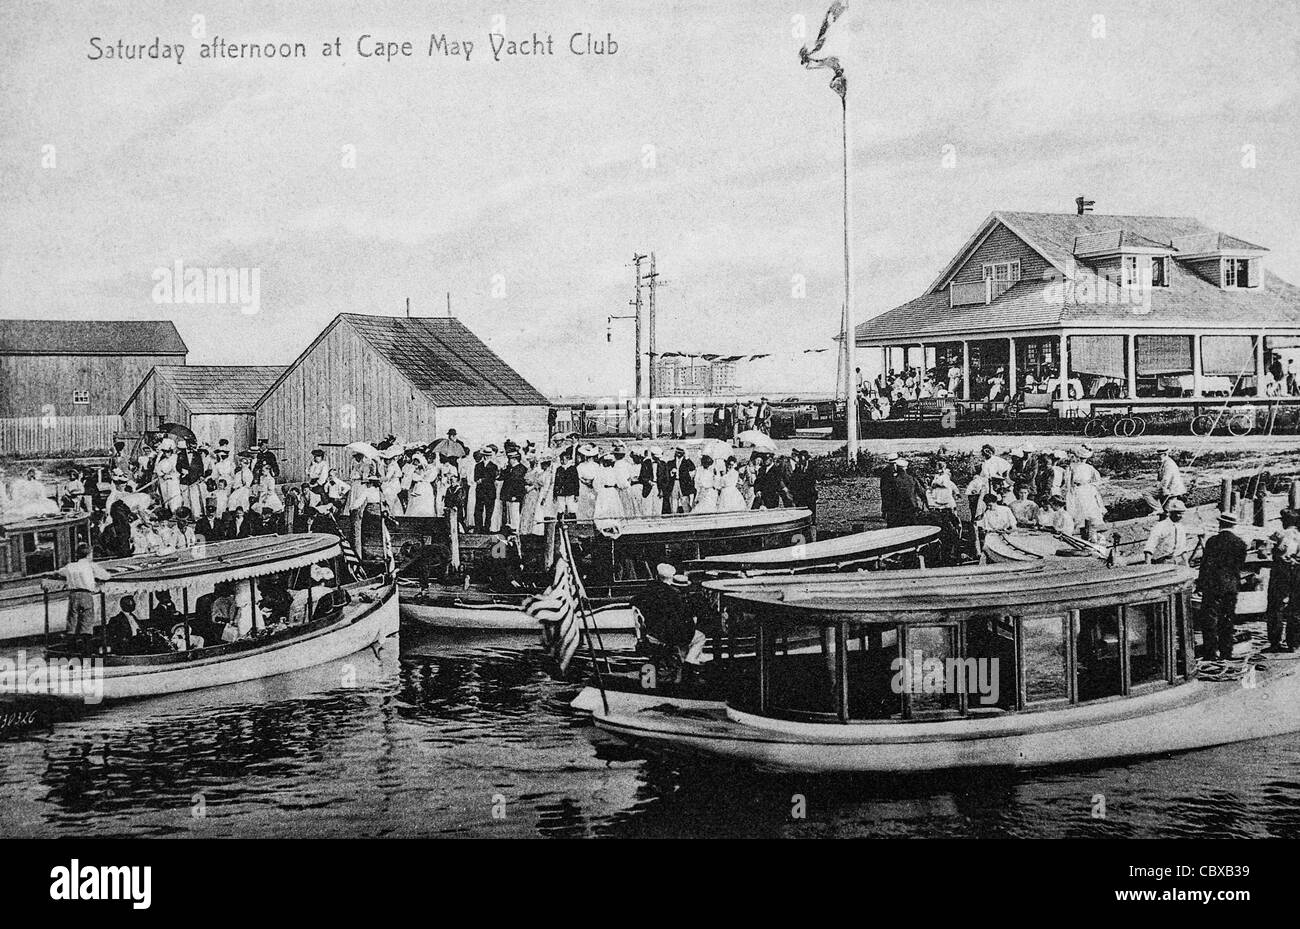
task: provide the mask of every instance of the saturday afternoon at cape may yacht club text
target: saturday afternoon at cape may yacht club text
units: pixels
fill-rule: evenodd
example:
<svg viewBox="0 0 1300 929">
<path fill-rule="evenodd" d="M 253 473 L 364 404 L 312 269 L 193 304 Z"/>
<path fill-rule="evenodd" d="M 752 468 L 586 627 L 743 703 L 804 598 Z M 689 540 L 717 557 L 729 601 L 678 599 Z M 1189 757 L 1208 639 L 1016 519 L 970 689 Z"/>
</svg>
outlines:
<svg viewBox="0 0 1300 929">
<path fill-rule="evenodd" d="M 486 58 L 496 61 L 533 59 L 563 55 L 604 58 L 618 54 L 620 46 L 612 32 L 576 31 L 559 34 L 532 32 L 526 36 L 511 36 L 498 32 L 488 32 L 484 40 L 434 32 L 417 40 L 363 33 L 350 42 L 339 36 L 328 40 L 245 42 L 229 40 L 222 36 L 204 37 L 205 26 L 196 18 L 197 55 L 201 59 L 327 58 L 336 59 L 354 58 L 390 63 L 405 59 L 425 58 L 470 61 Z M 141 40 L 92 36 L 88 39 L 87 58 L 93 61 L 116 62 L 165 62 L 181 65 L 196 51 L 184 41 L 166 42 L 157 36 Z"/>
</svg>

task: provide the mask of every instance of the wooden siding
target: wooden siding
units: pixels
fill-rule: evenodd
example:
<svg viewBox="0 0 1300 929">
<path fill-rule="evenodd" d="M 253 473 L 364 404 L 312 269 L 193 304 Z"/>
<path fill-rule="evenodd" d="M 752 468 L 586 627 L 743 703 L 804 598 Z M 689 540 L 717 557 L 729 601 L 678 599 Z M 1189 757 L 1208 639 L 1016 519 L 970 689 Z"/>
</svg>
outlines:
<svg viewBox="0 0 1300 929">
<path fill-rule="evenodd" d="M 145 378 L 138 392 L 128 405 L 122 409 L 123 426 L 126 430 L 137 433 L 155 429 L 163 422 L 174 422 L 189 425 L 190 412 L 176 392 L 164 381 L 151 371 Z"/>
<path fill-rule="evenodd" d="M 353 441 L 378 441 L 390 432 L 410 442 L 438 436 L 436 412 L 432 403 L 417 391 L 345 323 L 336 324 L 265 397 L 257 411 L 258 434 L 266 437 L 280 458 L 285 479 L 302 480 L 313 447 L 325 448 L 332 464 L 346 473 L 346 459 L 341 447 Z"/>
<path fill-rule="evenodd" d="M 998 222 L 984 240 L 957 270 L 952 279 L 959 283 L 978 281 L 983 277 L 982 264 L 989 262 L 1002 262 L 1019 258 L 1021 269 L 1021 280 L 1041 280 L 1043 271 L 1052 266 L 1047 261 L 1004 225 Z"/>
<path fill-rule="evenodd" d="M 254 414 L 241 414 L 237 413 L 215 414 L 191 414 L 188 423 L 199 442 L 208 444 L 215 448 L 220 439 L 228 439 L 235 450 L 253 447 L 257 436 L 255 418 Z"/>
<path fill-rule="evenodd" d="M 1182 262 L 1185 266 L 1204 279 L 1217 286 L 1223 287 L 1221 259 L 1216 257 L 1206 259 Z"/>
<path fill-rule="evenodd" d="M 49 415 L 79 417 L 98 415 L 117 416 L 126 400 L 155 365 L 185 364 L 184 355 L 102 355 L 15 355 L 0 355 L 0 417 L 40 417 Z M 90 404 L 73 404 L 73 393 L 78 390 L 87 390 L 90 396 Z"/>
<path fill-rule="evenodd" d="M 438 409 L 438 436 L 444 435 L 448 429 L 455 428 L 460 438 L 473 448 L 492 443 L 500 447 L 505 439 L 512 438 L 521 443 L 531 440 L 544 447 L 548 442 L 549 406 L 444 407 Z"/>
</svg>

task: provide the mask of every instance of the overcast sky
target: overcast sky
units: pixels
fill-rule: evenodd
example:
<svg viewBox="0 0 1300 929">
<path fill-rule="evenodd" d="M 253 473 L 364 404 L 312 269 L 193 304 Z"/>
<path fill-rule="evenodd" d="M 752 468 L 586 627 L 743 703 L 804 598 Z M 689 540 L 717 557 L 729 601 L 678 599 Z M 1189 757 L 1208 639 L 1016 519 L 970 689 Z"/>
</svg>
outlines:
<svg viewBox="0 0 1300 929">
<path fill-rule="evenodd" d="M 825 72 L 803 72 L 796 51 L 816 33 L 828 2 L 533 2 L 261 4 L 209 0 L 162 13 L 154 3 L 76 4 L 9 1 L 0 6 L 0 197 L 0 316 L 174 319 L 198 363 L 289 363 L 337 312 L 400 314 L 409 295 L 415 314 L 443 315 L 449 290 L 455 314 L 547 394 L 599 394 L 631 387 L 631 323 L 617 322 L 607 344 L 605 316 L 630 311 L 633 252 L 656 251 L 661 276 L 659 350 L 777 354 L 741 369 L 741 386 L 774 390 L 831 390 L 835 353 L 801 354 L 831 345 L 842 296 L 839 108 Z M 1097 201 L 1097 212 L 1190 215 L 1270 249 L 1273 272 L 1300 284 L 1299 3 L 1256 0 L 1144 3 L 945 0 L 851 3 L 824 50 L 844 56 L 849 74 L 854 136 L 858 320 L 919 295 L 991 210 L 1070 211 L 1079 193 Z M 180 260 L 189 266 L 260 268 L 261 308 L 154 304 L 154 270 Z M 231 42 L 304 41 L 306 60 L 199 60 L 199 45 L 217 35 Z M 183 62 L 90 60 L 92 35 L 108 43 L 185 43 Z M 553 35 L 554 56 L 494 61 L 488 39 L 497 14 L 509 39 Z M 357 56 L 361 34 L 413 44 L 415 56 L 390 62 Z M 573 31 L 614 36 L 616 55 L 576 57 L 567 50 Z M 426 54 L 431 32 L 475 43 L 470 62 Z M 205 16 L 205 37 L 193 37 L 190 6 Z M 806 298 L 792 296 L 793 276 L 806 278 Z M 342 58 L 320 54 L 338 36 Z"/>
</svg>

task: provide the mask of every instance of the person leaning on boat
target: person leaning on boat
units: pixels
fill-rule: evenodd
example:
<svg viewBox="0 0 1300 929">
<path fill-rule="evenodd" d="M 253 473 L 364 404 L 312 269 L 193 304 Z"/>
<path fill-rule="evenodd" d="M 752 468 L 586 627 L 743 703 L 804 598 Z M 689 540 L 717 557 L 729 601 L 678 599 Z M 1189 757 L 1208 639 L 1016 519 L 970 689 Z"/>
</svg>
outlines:
<svg viewBox="0 0 1300 929">
<path fill-rule="evenodd" d="M 1144 546 L 1144 558 L 1147 563 L 1154 564 L 1177 563 L 1186 565 L 1188 556 L 1187 531 L 1182 522 L 1186 507 L 1182 500 L 1177 498 L 1170 498 L 1165 503 L 1164 508 L 1165 518 L 1155 522 Z"/>
<path fill-rule="evenodd" d="M 63 567 L 62 572 L 68 588 L 68 598 L 66 627 L 69 634 L 79 636 L 91 634 L 95 625 L 95 614 L 94 597 L 97 590 L 97 581 L 110 579 L 112 574 L 94 562 L 91 546 L 84 542 L 78 544 L 75 551 L 76 559 Z"/>
<path fill-rule="evenodd" d="M 1282 530 L 1271 535 L 1273 546 L 1267 594 L 1267 630 L 1270 643 L 1268 652 L 1293 652 L 1300 644 L 1300 511 L 1289 507 L 1281 511 Z"/>
<path fill-rule="evenodd" d="M 638 617 L 639 636 L 655 657 L 663 662 L 659 677 L 674 682 L 685 682 L 692 677 L 702 659 L 706 636 L 698 629 L 684 590 L 690 587 L 689 579 L 678 574 L 674 565 L 663 563 L 656 566 L 656 580 L 633 598 L 632 603 Z"/>
<path fill-rule="evenodd" d="M 1231 513 L 1221 513 L 1218 518 L 1219 532 L 1205 543 L 1196 586 L 1201 595 L 1201 619 L 1204 657 L 1208 659 L 1232 659 L 1233 634 L 1241 572 L 1247 555 L 1247 544 L 1234 532 L 1238 519 Z"/>
</svg>

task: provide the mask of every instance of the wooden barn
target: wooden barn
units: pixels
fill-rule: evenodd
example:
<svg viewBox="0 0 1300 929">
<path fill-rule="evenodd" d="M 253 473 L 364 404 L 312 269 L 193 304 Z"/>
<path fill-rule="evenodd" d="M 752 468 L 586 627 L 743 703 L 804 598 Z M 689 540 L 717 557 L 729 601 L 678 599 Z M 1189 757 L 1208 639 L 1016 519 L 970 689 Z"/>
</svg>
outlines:
<svg viewBox="0 0 1300 929">
<path fill-rule="evenodd" d="M 199 441 L 215 445 L 222 438 L 229 439 L 234 448 L 249 448 L 256 440 L 255 413 L 257 401 L 285 370 L 285 366 L 240 366 L 186 365 L 154 367 L 146 376 L 121 409 L 123 429 L 135 433 L 156 429 L 163 423 L 174 422 L 190 427 Z"/>
<path fill-rule="evenodd" d="M 173 323 L 165 320 L 80 321 L 0 319 L 0 453 L 41 455 L 59 452 L 87 452 L 110 447 L 113 434 L 120 428 L 119 412 L 124 402 L 156 365 L 185 365 L 189 351 Z"/>
<path fill-rule="evenodd" d="M 342 448 L 353 441 L 378 441 L 390 433 L 407 442 L 430 441 L 453 427 L 470 447 L 511 438 L 545 443 L 548 439 L 549 401 L 490 349 L 459 320 L 448 318 L 412 318 L 340 314 L 269 388 L 257 406 L 257 430 L 277 450 L 286 479 L 302 479 L 312 448 L 324 448 L 332 463 L 344 470 L 348 459 Z"/>
</svg>

